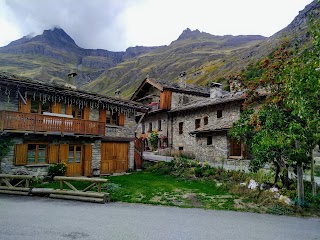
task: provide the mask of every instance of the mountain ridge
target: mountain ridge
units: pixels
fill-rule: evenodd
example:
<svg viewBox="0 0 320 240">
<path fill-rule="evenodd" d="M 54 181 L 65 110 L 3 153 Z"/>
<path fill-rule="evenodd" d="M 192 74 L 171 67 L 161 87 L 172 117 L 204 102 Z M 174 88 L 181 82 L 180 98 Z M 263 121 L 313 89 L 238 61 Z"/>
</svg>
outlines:
<svg viewBox="0 0 320 240">
<path fill-rule="evenodd" d="M 169 81 L 177 81 L 180 72 L 185 71 L 188 83 L 193 83 L 204 85 L 211 81 L 226 82 L 227 76 L 244 68 L 251 62 L 257 61 L 271 53 L 285 40 L 294 41 L 298 39 L 303 42 L 307 41 L 306 33 L 309 13 L 313 11 L 319 14 L 319 4 L 314 0 L 301 11 L 288 26 L 268 38 L 258 35 L 244 35 L 234 36 L 230 35 L 218 36 L 198 30 L 184 29 L 177 39 L 168 45 L 148 47 L 143 46 L 129 47 L 125 51 L 115 52 L 102 49 L 86 49 L 79 47 L 73 39 L 61 28 L 56 28 L 44 31 L 43 34 L 32 37 L 25 37 L 11 42 L 6 46 L 0 48 L 0 71 L 8 71 L 44 81 L 54 81 L 62 84 L 67 81 L 66 75 L 71 71 L 77 72 L 76 85 L 84 89 L 109 95 L 113 95 L 115 89 L 120 89 L 124 97 L 128 98 L 136 88 L 147 75 L 151 77 Z"/>
</svg>

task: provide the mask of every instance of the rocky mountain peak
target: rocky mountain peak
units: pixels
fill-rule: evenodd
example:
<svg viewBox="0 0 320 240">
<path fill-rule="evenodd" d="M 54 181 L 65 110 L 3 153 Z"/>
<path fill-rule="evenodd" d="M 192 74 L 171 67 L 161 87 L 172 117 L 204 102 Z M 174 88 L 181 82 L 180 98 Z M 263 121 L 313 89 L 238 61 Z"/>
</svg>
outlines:
<svg viewBox="0 0 320 240">
<path fill-rule="evenodd" d="M 49 30 L 44 30 L 42 34 L 40 35 L 35 36 L 29 35 L 15 41 L 11 42 L 8 46 L 15 46 L 31 42 L 36 42 L 51 46 L 52 47 L 62 49 L 79 48 L 74 41 L 62 28 L 56 27 Z"/>
<path fill-rule="evenodd" d="M 43 42 L 53 47 L 64 48 L 62 49 L 73 48 L 79 48 L 76 44 L 74 40 L 61 28 L 55 27 L 55 28 L 48 30 L 44 30 L 42 35 L 35 36 L 35 37 L 29 40 Z"/>
<path fill-rule="evenodd" d="M 183 40 L 191 38 L 195 38 L 200 35 L 201 35 L 201 32 L 197 29 L 192 31 L 191 29 L 187 28 L 186 28 L 178 38 L 177 40 Z"/>
</svg>

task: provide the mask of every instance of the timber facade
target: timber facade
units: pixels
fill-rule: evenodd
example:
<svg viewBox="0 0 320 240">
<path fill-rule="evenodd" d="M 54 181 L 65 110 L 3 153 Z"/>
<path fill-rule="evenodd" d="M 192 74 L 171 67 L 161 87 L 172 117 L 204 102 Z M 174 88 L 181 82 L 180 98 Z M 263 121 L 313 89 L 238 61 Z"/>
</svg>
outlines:
<svg viewBox="0 0 320 240">
<path fill-rule="evenodd" d="M 143 139 L 147 147 L 144 149 L 149 151 L 147 139 L 149 135 L 153 130 L 159 132 L 159 144 L 160 152 L 167 154 L 181 154 L 190 156 L 202 161 L 217 161 L 229 158 L 246 158 L 247 155 L 245 146 L 228 138 L 227 131 L 231 128 L 233 123 L 239 119 L 242 105 L 244 99 L 242 93 L 230 92 L 223 91 L 220 84 L 216 83 L 212 83 L 210 87 L 202 87 L 186 84 L 181 77 L 180 82 L 172 84 L 164 83 L 158 80 L 146 78 L 130 99 L 151 107 L 151 111 L 144 115 L 138 115 L 135 120 L 139 123 L 137 131 L 137 137 Z"/>
<path fill-rule="evenodd" d="M 51 84 L 46 84 L 25 78 L 21 78 L 4 73 L 0 73 L 0 136 L 2 140 L 10 140 L 12 144 L 9 153 L 1 162 L 1 173 L 11 173 L 21 169 L 37 175 L 46 175 L 48 166 L 54 163 L 63 162 L 67 164 L 67 176 L 88 176 L 127 171 L 134 168 L 135 115 L 140 112 L 146 112 L 149 108 L 137 103 L 86 92 L 63 86 Z"/>
</svg>

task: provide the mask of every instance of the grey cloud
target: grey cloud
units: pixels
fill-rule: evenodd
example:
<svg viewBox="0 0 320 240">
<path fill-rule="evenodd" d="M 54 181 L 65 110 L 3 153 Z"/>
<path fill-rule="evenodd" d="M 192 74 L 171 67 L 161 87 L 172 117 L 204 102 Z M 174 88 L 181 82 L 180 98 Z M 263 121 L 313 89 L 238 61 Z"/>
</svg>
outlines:
<svg viewBox="0 0 320 240">
<path fill-rule="evenodd" d="M 50 29 L 54 26 L 58 26 L 65 30 L 75 41 L 80 47 L 96 49 L 100 48 L 114 51 L 125 50 L 126 46 L 126 41 L 125 37 L 126 27 L 123 18 L 123 14 L 125 10 L 135 4 L 139 4 L 142 0 L 44 0 L 6 0 L 6 4 L 11 11 L 13 18 L 11 19 L 20 29 L 25 36 L 30 33 L 41 34 L 43 30 Z"/>
</svg>

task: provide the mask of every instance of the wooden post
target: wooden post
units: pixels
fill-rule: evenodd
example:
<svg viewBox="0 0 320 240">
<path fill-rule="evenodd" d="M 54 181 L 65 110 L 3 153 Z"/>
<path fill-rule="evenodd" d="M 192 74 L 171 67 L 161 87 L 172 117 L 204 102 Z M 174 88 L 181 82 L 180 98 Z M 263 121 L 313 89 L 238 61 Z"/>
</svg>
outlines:
<svg viewBox="0 0 320 240">
<path fill-rule="evenodd" d="M 315 182 L 314 175 L 315 166 L 314 165 L 313 150 L 311 150 L 311 178 L 312 192 L 312 196 L 315 197 L 316 195 L 316 186 L 317 186 Z"/>
<path fill-rule="evenodd" d="M 298 198 L 298 202 L 299 206 L 303 206 L 304 202 L 304 192 L 303 175 L 303 164 L 301 163 L 297 163 L 297 186 Z"/>
<path fill-rule="evenodd" d="M 0 128 L 2 132 L 4 129 L 4 119 L 5 121 L 4 117 L 5 119 L 5 114 L 4 113 L 6 112 L 2 111 L 1 114 L 1 128 Z"/>
<path fill-rule="evenodd" d="M 63 182 L 64 181 L 60 180 L 60 190 L 63 190 Z"/>
</svg>

